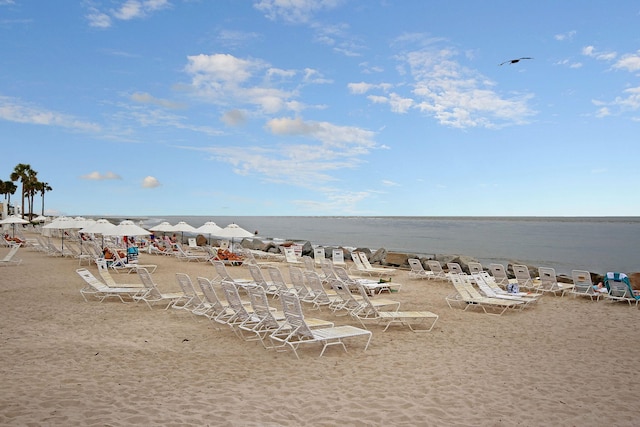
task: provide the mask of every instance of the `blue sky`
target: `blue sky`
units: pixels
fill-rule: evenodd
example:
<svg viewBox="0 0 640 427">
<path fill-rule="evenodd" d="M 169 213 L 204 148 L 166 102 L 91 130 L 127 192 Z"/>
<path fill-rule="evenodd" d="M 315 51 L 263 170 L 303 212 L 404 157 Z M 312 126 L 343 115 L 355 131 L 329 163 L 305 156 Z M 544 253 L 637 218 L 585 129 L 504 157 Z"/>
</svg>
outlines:
<svg viewBox="0 0 640 427">
<path fill-rule="evenodd" d="M 17 163 L 27 163 L 54 189 L 44 197 L 47 214 L 86 215 L 260 215 L 577 216 L 639 215 L 640 55 L 640 5 L 635 1 L 532 1 L 222 0 L 166 0 L 52 1 L 0 0 L 0 178 L 6 181 Z M 519 57 L 533 57 L 514 64 L 497 65 Z"/>
</svg>

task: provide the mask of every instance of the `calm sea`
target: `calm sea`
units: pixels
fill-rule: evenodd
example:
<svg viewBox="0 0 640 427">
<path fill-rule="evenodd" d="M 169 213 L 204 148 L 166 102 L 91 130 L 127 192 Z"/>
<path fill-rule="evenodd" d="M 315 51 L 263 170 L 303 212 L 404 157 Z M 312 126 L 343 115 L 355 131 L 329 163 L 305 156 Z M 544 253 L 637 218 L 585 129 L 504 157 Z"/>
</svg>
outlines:
<svg viewBox="0 0 640 427">
<path fill-rule="evenodd" d="M 610 271 L 631 272 L 640 271 L 640 217 L 557 218 L 553 217 L 305 217 L 241 216 L 237 217 L 168 216 L 144 218 L 143 223 L 148 228 L 162 221 L 168 221 L 172 224 L 183 220 L 195 227 L 212 220 L 222 227 L 234 222 L 250 232 L 258 231 L 260 237 L 310 241 L 313 245 L 379 248 L 395 251 L 420 254 L 462 254 L 477 258 L 484 264 L 491 262 L 507 263 L 514 260 L 532 265 L 554 267 L 559 274 L 568 274 L 573 269 L 582 269 L 599 273 Z"/>
</svg>

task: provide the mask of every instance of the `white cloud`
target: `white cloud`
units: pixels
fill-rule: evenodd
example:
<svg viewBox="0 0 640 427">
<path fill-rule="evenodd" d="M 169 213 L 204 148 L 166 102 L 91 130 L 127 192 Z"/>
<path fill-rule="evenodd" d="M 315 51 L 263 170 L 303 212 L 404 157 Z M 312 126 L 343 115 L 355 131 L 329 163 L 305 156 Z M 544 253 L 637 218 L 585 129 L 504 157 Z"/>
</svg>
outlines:
<svg viewBox="0 0 640 427">
<path fill-rule="evenodd" d="M 112 24 L 112 18 L 125 21 L 146 17 L 151 13 L 170 7 L 171 5 L 168 0 L 128 0 L 119 4 L 119 7 L 108 11 L 103 11 L 91 6 L 89 12 L 86 16 L 90 26 L 98 28 L 109 28 Z"/>
<path fill-rule="evenodd" d="M 400 62 L 398 68 L 401 75 L 408 73 L 413 80 L 411 93 L 403 94 L 398 91 L 382 95 L 371 92 L 379 88 L 386 92 L 390 86 L 379 86 L 363 82 L 350 84 L 349 88 L 352 93 L 371 93 L 367 98 L 372 102 L 389 105 L 392 112 L 401 113 L 417 110 L 432 116 L 441 124 L 457 128 L 480 127 L 493 128 L 511 124 L 523 124 L 536 113 L 527 105 L 533 95 L 529 94 L 514 95 L 507 98 L 494 91 L 495 84 L 475 70 L 463 66 L 456 60 L 457 52 L 447 47 L 436 48 L 435 45 L 442 44 L 442 40 L 422 39 L 416 35 L 404 35 L 400 42 L 410 41 L 413 45 L 418 42 L 427 46 L 418 50 L 408 50 L 397 57 Z"/>
<path fill-rule="evenodd" d="M 19 123 L 61 127 L 84 132 L 99 132 L 101 129 L 99 125 L 94 123 L 82 121 L 72 116 L 27 105 L 18 100 L 12 98 L 0 96 L 0 119 Z"/>
<path fill-rule="evenodd" d="M 158 178 L 156 178 L 152 176 L 148 176 L 143 179 L 142 184 L 141 183 L 142 188 L 155 188 L 161 185 L 157 179 Z"/>
<path fill-rule="evenodd" d="M 134 101 L 139 103 L 155 105 L 170 109 L 181 109 L 186 108 L 184 104 L 179 103 L 164 99 L 154 97 L 147 93 L 141 92 L 137 92 L 132 94 L 130 98 Z"/>
<path fill-rule="evenodd" d="M 90 180 L 100 181 L 105 180 L 118 180 L 122 179 L 119 175 L 112 172 L 107 172 L 103 174 L 100 173 L 96 171 L 87 174 L 80 177 L 81 179 Z"/>
<path fill-rule="evenodd" d="M 335 8 L 340 2 L 340 0 L 260 0 L 254 2 L 254 7 L 264 13 L 267 18 L 273 20 L 280 18 L 285 21 L 298 24 L 307 22 L 312 18 L 314 14 L 322 10 Z"/>
<path fill-rule="evenodd" d="M 575 36 L 577 32 L 574 30 L 568 32 L 554 35 L 556 36 L 553 37 L 558 41 L 572 40 L 574 36 Z"/>
<path fill-rule="evenodd" d="M 241 125 L 245 123 L 247 119 L 247 115 L 243 110 L 234 109 L 229 111 L 225 112 L 221 118 L 222 121 L 229 126 L 237 126 Z"/>
<path fill-rule="evenodd" d="M 626 95 L 617 97 L 612 101 L 607 102 L 598 100 L 592 100 L 593 104 L 600 107 L 596 112 L 596 116 L 600 118 L 606 117 L 612 115 L 617 115 L 628 112 L 635 112 L 640 110 L 640 85 L 639 87 L 629 88 L 622 92 Z M 636 118 L 632 118 L 632 120 L 636 120 Z"/>
<path fill-rule="evenodd" d="M 627 71 L 634 72 L 640 70 L 640 49 L 638 51 L 632 54 L 626 54 L 621 57 L 613 66 L 613 68 L 620 69 L 626 69 Z"/>
<path fill-rule="evenodd" d="M 601 52 L 597 51 L 595 47 L 591 45 L 583 47 L 582 52 L 583 55 L 594 58 L 598 60 L 606 61 L 610 61 L 616 58 L 617 53 L 612 51 L 605 52 Z"/>
</svg>

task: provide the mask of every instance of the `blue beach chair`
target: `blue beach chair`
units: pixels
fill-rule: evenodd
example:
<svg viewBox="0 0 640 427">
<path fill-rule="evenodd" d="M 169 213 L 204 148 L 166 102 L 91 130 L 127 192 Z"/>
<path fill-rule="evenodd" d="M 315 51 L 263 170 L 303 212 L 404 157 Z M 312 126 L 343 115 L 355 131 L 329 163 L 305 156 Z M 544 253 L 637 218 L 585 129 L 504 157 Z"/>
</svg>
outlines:
<svg viewBox="0 0 640 427">
<path fill-rule="evenodd" d="M 636 293 L 632 288 L 628 277 L 626 274 L 617 272 L 609 272 L 605 274 L 604 283 L 609 292 L 604 296 L 613 301 L 627 301 L 630 305 L 635 303 L 636 307 L 640 301 L 640 294 Z"/>
</svg>

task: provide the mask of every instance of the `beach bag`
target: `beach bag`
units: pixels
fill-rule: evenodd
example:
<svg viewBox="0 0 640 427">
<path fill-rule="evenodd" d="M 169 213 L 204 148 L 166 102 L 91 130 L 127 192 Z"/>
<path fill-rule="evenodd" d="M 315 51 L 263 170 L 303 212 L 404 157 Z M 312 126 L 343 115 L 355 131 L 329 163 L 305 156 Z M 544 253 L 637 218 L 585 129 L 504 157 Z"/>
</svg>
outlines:
<svg viewBox="0 0 640 427">
<path fill-rule="evenodd" d="M 515 294 L 519 293 L 519 287 L 518 283 L 509 283 L 507 286 L 507 292 L 510 293 Z"/>
</svg>

